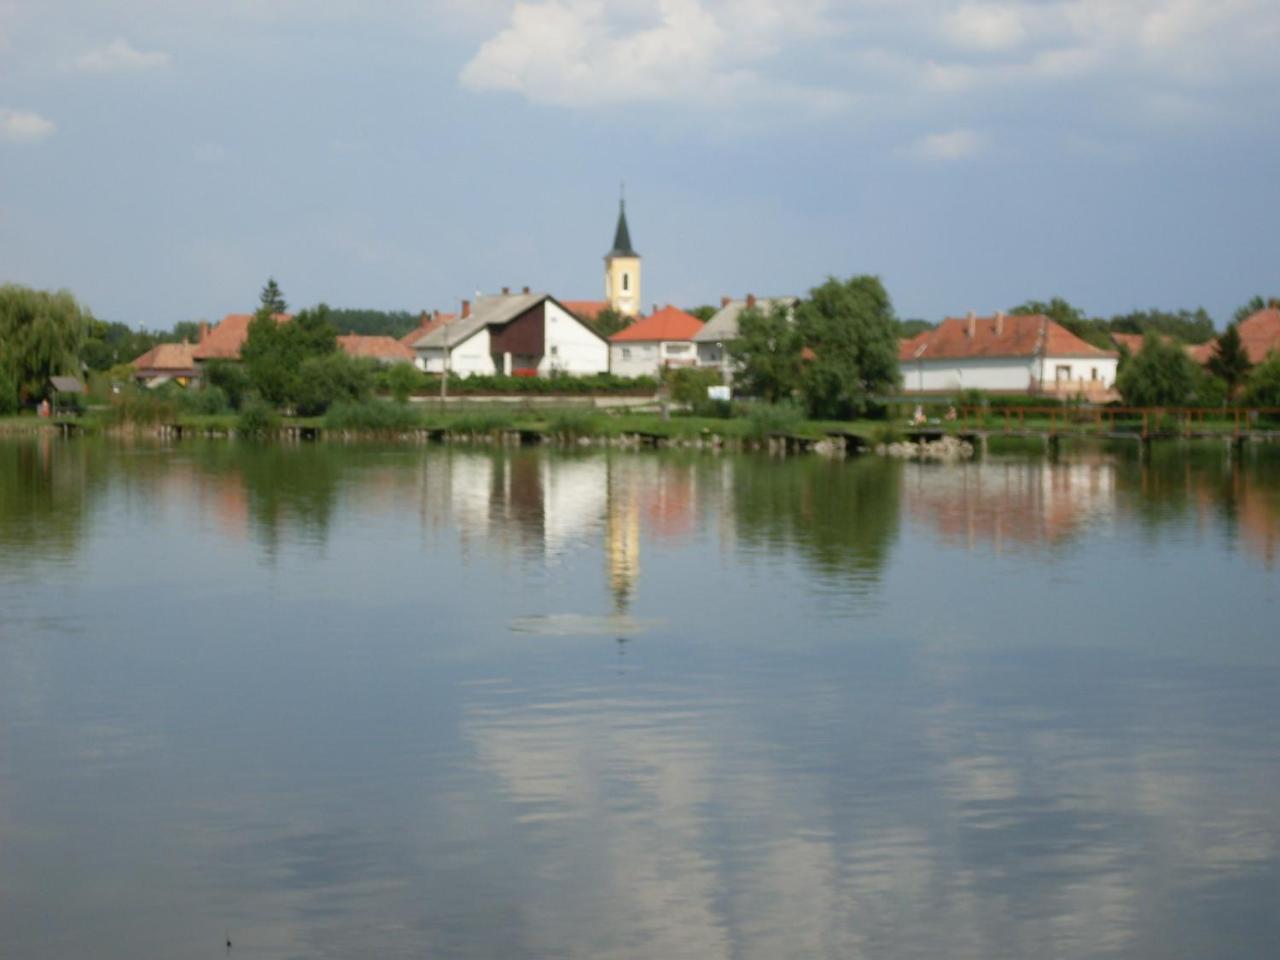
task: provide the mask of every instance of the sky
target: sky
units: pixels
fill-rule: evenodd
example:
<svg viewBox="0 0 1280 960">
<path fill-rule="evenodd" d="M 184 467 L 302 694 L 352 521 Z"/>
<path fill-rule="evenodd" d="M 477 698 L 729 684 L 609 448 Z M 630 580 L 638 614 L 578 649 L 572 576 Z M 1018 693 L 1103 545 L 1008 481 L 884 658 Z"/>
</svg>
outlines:
<svg viewBox="0 0 1280 960">
<path fill-rule="evenodd" d="M 251 309 L 267 276 L 275 276 L 292 305 L 448 310 L 478 292 L 528 285 L 569 300 L 603 297 L 603 255 L 610 246 L 623 181 L 633 242 L 643 256 L 643 299 L 689 307 L 731 296 L 803 293 L 829 276 L 880 275 L 901 316 L 935 319 L 1061 295 L 1097 316 L 1144 308 L 1206 308 L 1221 322 L 1252 295 L 1280 292 L 1280 2 L 1264 0 L 422 0 L 0 0 L 0 282 L 72 290 L 97 316 L 153 327 Z"/>
</svg>

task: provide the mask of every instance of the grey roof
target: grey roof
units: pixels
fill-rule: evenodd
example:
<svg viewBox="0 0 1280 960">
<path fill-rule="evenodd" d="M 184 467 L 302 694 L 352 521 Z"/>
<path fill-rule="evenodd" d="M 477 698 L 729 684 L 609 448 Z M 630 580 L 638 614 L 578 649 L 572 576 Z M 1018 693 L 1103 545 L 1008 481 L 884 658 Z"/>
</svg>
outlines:
<svg viewBox="0 0 1280 960">
<path fill-rule="evenodd" d="M 739 334 L 738 325 L 740 316 L 747 307 L 747 300 L 733 300 L 717 312 L 693 338 L 695 342 L 722 342 L 736 340 Z M 782 305 L 793 309 L 800 299 L 794 296 L 782 296 L 784 297 L 756 298 L 755 307 L 762 312 L 768 313 L 777 305 Z"/>
<path fill-rule="evenodd" d="M 613 247 L 607 257 L 611 258 L 618 257 L 638 257 L 632 246 L 625 211 L 625 200 L 620 200 L 620 209 Z"/>
<path fill-rule="evenodd" d="M 457 346 L 487 326 L 503 324 L 509 322 L 550 296 L 542 293 L 478 296 L 469 316 L 443 324 L 410 345 L 415 349 L 425 349 Z"/>
<path fill-rule="evenodd" d="M 74 377 L 68 376 L 51 376 L 50 383 L 56 392 L 65 393 L 79 393 L 83 392 L 83 386 L 80 380 Z"/>
</svg>

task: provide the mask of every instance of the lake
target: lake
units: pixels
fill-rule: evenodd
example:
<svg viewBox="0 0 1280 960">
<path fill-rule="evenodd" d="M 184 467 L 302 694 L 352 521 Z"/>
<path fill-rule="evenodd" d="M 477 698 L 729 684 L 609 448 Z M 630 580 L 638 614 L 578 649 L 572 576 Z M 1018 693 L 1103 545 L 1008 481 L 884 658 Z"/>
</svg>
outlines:
<svg viewBox="0 0 1280 960">
<path fill-rule="evenodd" d="M 1055 461 L 1011 451 L 965 465 L 634 452 L 61 440 L 0 438 L 0 957 L 177 958 L 232 957 L 775 958 L 1247 958 L 1275 956 L 1280 921 L 1280 448 L 1156 445 L 1143 461 L 1130 448 L 1072 447 Z"/>
</svg>

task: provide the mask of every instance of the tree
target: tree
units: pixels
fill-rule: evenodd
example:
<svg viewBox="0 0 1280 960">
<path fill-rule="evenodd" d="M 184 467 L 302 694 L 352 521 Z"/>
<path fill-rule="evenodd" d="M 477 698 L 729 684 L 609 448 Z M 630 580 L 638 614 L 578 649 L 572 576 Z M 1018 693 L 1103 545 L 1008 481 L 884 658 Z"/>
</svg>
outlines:
<svg viewBox="0 0 1280 960">
<path fill-rule="evenodd" d="M 1233 318 L 1235 323 L 1241 322 L 1253 314 L 1280 303 L 1280 298 L 1255 295 L 1236 310 Z"/>
<path fill-rule="evenodd" d="M 1251 365 L 1239 333 L 1238 324 L 1232 322 L 1219 338 L 1207 363 L 1208 370 L 1227 385 L 1227 397 L 1234 397 L 1238 387 L 1248 375 Z"/>
<path fill-rule="evenodd" d="M 1117 387 L 1127 403 L 1132 406 L 1145 407 L 1177 406 L 1189 402 L 1195 394 L 1199 370 L 1179 345 L 1165 342 L 1153 333 L 1144 339 L 1143 348 L 1127 362 L 1117 378 Z"/>
<path fill-rule="evenodd" d="M 241 356 L 250 380 L 264 400 L 279 407 L 294 403 L 299 389 L 298 377 L 305 359 L 333 354 L 337 349 L 336 334 L 328 319 L 328 308 L 323 304 L 313 309 L 302 311 L 291 322 L 280 322 L 265 307 L 259 310 L 249 325 L 247 338 L 241 350 Z"/>
<path fill-rule="evenodd" d="M 589 324 L 601 337 L 607 338 L 624 329 L 632 323 L 632 319 L 611 308 L 602 309 Z"/>
<path fill-rule="evenodd" d="M 1244 401 L 1251 406 L 1269 408 L 1280 408 L 1280 352 L 1273 351 L 1263 362 L 1254 367 L 1248 377 L 1244 394 Z"/>
<path fill-rule="evenodd" d="M 92 315 L 78 303 L 69 291 L 51 293 L 13 285 L 0 286 L 0 366 L 16 384 L 19 392 L 28 396 L 43 396 L 50 376 L 79 373 L 80 352 L 92 321 Z"/>
<path fill-rule="evenodd" d="M 900 320 L 897 324 L 899 338 L 908 338 L 913 337 L 923 332 L 935 329 L 935 324 L 923 319 L 913 318 L 912 319 Z"/>
<path fill-rule="evenodd" d="M 686 312 L 695 317 L 704 323 L 708 322 L 720 309 L 711 305 L 701 305 L 688 309 Z"/>
<path fill-rule="evenodd" d="M 744 393 L 761 397 L 769 403 L 776 403 L 791 396 L 799 386 L 803 344 L 789 310 L 783 303 L 776 303 L 768 314 L 753 306 L 744 309 L 739 316 L 737 338 L 727 344 L 727 351 L 740 367 L 735 376 L 735 384 Z"/>
<path fill-rule="evenodd" d="M 1062 297 L 1054 296 L 1048 302 L 1031 300 L 1012 308 L 1009 313 L 1013 315 L 1044 315 L 1087 342 L 1104 349 L 1112 349 L 1107 324 L 1101 320 L 1088 318 L 1083 310 L 1071 304 Z"/>
<path fill-rule="evenodd" d="M 406 311 L 384 311 L 369 309 L 331 309 L 330 320 L 337 331 L 365 335 L 383 335 L 398 338 L 417 328 L 420 324 L 420 315 Z"/>
<path fill-rule="evenodd" d="M 260 306 L 259 311 L 271 314 L 282 314 L 287 312 L 288 306 L 278 285 L 272 276 L 270 277 L 260 293 Z"/>
<path fill-rule="evenodd" d="M 1168 311 L 1152 308 L 1113 316 L 1106 325 L 1111 332 L 1145 335 L 1151 331 L 1166 334 L 1186 343 L 1203 343 L 1213 338 L 1216 332 L 1213 320 L 1204 309 Z"/>
<path fill-rule="evenodd" d="M 803 364 L 800 388 L 811 417 L 845 419 L 865 413 L 874 397 L 888 393 L 899 385 L 898 350 L 898 328 L 889 296 L 878 277 L 858 276 L 842 282 L 833 278 L 810 291 L 809 298 L 796 308 L 796 326 L 803 343 L 814 355 Z"/>
<path fill-rule="evenodd" d="M 304 416 L 320 416 L 334 403 L 341 401 L 364 401 L 371 395 L 374 381 L 373 361 L 356 359 L 336 350 L 326 355 L 312 355 L 303 361 L 298 371 L 292 400 L 298 414 Z"/>
<path fill-rule="evenodd" d="M 386 371 L 386 380 L 388 388 L 394 399 L 400 403 L 407 403 L 414 391 L 424 385 L 423 377 L 412 363 L 395 363 Z"/>
</svg>

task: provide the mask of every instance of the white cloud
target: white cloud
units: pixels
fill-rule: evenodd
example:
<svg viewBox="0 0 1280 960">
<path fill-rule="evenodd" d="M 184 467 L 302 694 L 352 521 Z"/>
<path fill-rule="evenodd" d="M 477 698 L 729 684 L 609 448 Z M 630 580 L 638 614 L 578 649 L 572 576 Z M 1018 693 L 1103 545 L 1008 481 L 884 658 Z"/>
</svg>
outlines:
<svg viewBox="0 0 1280 960">
<path fill-rule="evenodd" d="M 0 139 L 16 142 L 35 142 L 51 136 L 56 130 L 56 125 L 51 121 L 35 113 L 0 108 Z"/>
<path fill-rule="evenodd" d="M 978 155 L 983 148 L 983 139 L 977 132 L 970 129 L 958 129 L 950 131 L 935 133 L 922 137 L 909 146 L 904 152 L 908 156 L 914 159 L 927 162 L 946 162 L 970 159 Z"/>
<path fill-rule="evenodd" d="M 1027 39 L 1028 33 L 1022 10 L 1015 4 L 995 4 L 977 3 L 962 5 L 946 17 L 943 23 L 945 33 L 955 45 L 978 50 L 1008 50 L 1022 45 Z"/>
<path fill-rule="evenodd" d="M 73 65 L 78 70 L 90 73 L 109 73 L 140 72 L 168 67 L 172 61 L 171 54 L 159 51 L 140 51 L 123 38 L 117 38 L 104 46 L 89 50 L 75 59 Z"/>
<path fill-rule="evenodd" d="M 831 90 L 803 88 L 790 81 L 768 81 L 757 71 L 762 62 L 777 54 L 788 38 L 816 29 L 826 4 L 812 0 L 749 0 L 733 4 L 725 0 L 545 0 L 515 4 L 505 28 L 485 42 L 461 71 L 460 82 L 471 90 L 516 92 L 535 102 L 580 106 L 639 101 L 720 102 L 743 99 L 811 100 L 816 108 L 831 108 Z"/>
</svg>

